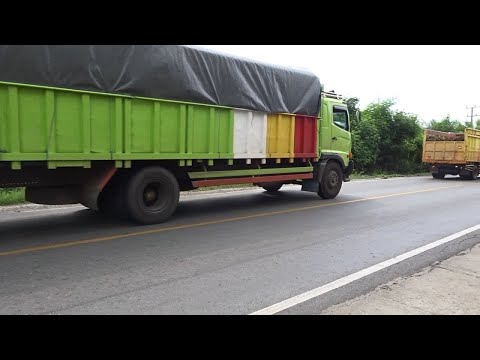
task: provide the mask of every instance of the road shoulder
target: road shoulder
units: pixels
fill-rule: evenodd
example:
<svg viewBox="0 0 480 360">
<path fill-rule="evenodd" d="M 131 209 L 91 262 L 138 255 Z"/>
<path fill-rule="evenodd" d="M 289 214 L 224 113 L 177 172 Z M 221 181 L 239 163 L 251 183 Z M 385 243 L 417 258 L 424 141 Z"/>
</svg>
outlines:
<svg viewBox="0 0 480 360">
<path fill-rule="evenodd" d="M 411 276 L 398 278 L 378 287 L 371 292 L 340 304 L 331 307 L 323 311 L 321 315 L 390 315 L 394 314 L 403 315 L 415 314 L 420 315 L 432 314 L 441 315 L 459 315 L 480 314 L 480 303 L 478 299 L 480 295 L 480 243 L 473 247 L 441 262 L 436 263 Z"/>
</svg>

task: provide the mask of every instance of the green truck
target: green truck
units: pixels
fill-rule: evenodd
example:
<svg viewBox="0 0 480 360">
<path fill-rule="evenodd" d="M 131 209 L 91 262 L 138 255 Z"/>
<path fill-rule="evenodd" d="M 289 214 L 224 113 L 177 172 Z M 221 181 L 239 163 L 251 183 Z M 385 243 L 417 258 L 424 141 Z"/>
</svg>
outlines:
<svg viewBox="0 0 480 360">
<path fill-rule="evenodd" d="M 302 190 L 316 193 L 323 199 L 335 198 L 353 170 L 349 113 L 345 102 L 335 92 L 325 92 L 316 76 L 305 71 L 274 66 L 190 46 L 139 45 L 93 46 L 1 45 L 0 50 L 0 188 L 26 187 L 26 200 L 33 203 L 55 205 L 80 203 L 94 210 L 143 224 L 154 224 L 166 221 L 173 215 L 178 205 L 180 192 L 206 187 L 234 184 L 255 184 L 272 193 L 277 191 L 285 184 L 299 184 Z"/>
</svg>

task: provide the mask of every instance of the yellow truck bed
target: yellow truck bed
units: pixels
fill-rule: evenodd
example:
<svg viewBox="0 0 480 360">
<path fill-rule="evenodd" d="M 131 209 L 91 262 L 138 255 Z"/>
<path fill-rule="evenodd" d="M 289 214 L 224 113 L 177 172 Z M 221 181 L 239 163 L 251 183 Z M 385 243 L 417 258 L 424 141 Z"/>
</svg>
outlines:
<svg viewBox="0 0 480 360">
<path fill-rule="evenodd" d="M 466 129 L 463 134 L 442 132 L 426 129 L 424 133 L 423 153 L 422 162 L 429 164 L 448 164 L 457 165 L 471 163 L 480 163 L 480 130 L 472 129 Z"/>
</svg>

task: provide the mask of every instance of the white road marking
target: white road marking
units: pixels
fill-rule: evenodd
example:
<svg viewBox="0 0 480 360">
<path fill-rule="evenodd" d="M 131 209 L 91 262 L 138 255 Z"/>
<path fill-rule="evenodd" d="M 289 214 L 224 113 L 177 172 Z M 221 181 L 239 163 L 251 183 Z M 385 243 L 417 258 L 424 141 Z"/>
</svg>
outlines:
<svg viewBox="0 0 480 360">
<path fill-rule="evenodd" d="M 336 280 L 332 282 L 314 289 L 285 300 L 255 312 L 249 315 L 272 315 L 300 304 L 320 296 L 377 272 L 394 265 L 432 249 L 445 244 L 480 229 L 480 225 L 477 225 L 464 230 L 408 252 L 385 261 Z"/>
</svg>

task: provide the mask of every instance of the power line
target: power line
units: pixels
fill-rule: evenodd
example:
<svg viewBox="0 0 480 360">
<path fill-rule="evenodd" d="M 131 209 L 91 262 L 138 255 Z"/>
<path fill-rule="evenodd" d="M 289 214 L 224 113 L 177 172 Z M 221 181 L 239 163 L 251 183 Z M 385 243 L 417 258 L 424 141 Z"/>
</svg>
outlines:
<svg viewBox="0 0 480 360">
<path fill-rule="evenodd" d="M 480 106 L 475 106 L 477 105 L 470 107 L 467 106 L 466 109 L 470 109 L 471 110 L 471 114 L 466 116 L 469 117 L 470 117 L 471 127 L 474 128 L 475 128 L 473 121 L 473 118 L 476 116 L 480 116 L 479 114 L 475 114 L 474 116 L 473 111 L 473 110 L 477 108 L 480 108 Z"/>
</svg>

